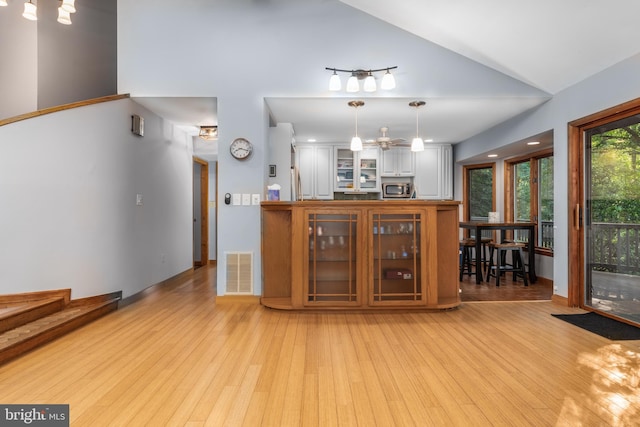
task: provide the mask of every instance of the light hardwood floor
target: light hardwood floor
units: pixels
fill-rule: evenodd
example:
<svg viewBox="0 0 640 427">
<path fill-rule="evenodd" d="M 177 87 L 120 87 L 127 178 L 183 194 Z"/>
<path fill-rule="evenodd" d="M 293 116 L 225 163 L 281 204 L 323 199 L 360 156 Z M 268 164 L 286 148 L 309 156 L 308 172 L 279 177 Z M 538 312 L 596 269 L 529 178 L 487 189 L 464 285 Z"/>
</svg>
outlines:
<svg viewBox="0 0 640 427">
<path fill-rule="evenodd" d="M 455 310 L 431 313 L 294 313 L 265 309 L 251 300 L 215 299 L 214 269 L 203 267 L 145 298 L 0 367 L 0 403 L 69 403 L 72 426 L 191 426 L 210 425 L 283 426 L 486 426 L 553 426 L 636 425 L 640 415 L 640 341 L 610 341 L 552 317 L 550 313 L 577 313 L 582 311 L 543 302 L 467 302 Z"/>
</svg>

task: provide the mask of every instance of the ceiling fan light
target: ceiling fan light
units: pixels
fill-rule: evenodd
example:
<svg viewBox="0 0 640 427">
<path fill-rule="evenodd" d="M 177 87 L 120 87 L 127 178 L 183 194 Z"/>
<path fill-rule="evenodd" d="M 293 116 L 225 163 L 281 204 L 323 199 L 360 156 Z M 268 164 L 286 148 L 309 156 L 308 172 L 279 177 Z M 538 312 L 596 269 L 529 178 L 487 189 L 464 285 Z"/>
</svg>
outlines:
<svg viewBox="0 0 640 427">
<path fill-rule="evenodd" d="M 61 8 L 67 12 L 70 13 L 75 13 L 76 11 L 74 4 L 75 0 L 63 0 L 62 3 Z"/>
<path fill-rule="evenodd" d="M 413 138 L 411 146 L 411 151 L 414 152 L 424 151 L 424 142 L 421 138 L 417 137 Z"/>
<path fill-rule="evenodd" d="M 371 73 L 369 73 L 369 74 L 365 79 L 363 87 L 365 92 L 375 92 L 377 88 L 376 85 L 375 79 Z"/>
<path fill-rule="evenodd" d="M 354 73 L 349 78 L 347 82 L 346 89 L 347 92 L 356 93 L 354 92 L 359 92 L 359 85 L 357 77 Z"/>
<path fill-rule="evenodd" d="M 24 11 L 22 15 L 25 18 L 29 20 L 36 21 L 37 19 L 37 6 L 29 1 L 24 3 Z"/>
<path fill-rule="evenodd" d="M 334 69 L 334 73 L 331 75 L 329 83 L 329 90 L 332 91 L 340 91 L 342 86 L 341 85 L 341 81 L 339 76 Z"/>
<path fill-rule="evenodd" d="M 395 79 L 393 75 L 391 74 L 389 70 L 387 70 L 385 74 L 383 76 L 381 84 L 381 89 L 386 90 L 391 90 L 395 88 L 396 86 Z"/>
<path fill-rule="evenodd" d="M 57 22 L 58 22 L 65 25 L 72 25 L 70 13 L 62 8 L 63 7 L 59 7 L 58 10 L 59 14 L 58 15 Z"/>
<path fill-rule="evenodd" d="M 363 150 L 363 146 L 361 138 L 357 136 L 354 136 L 351 141 L 350 147 L 351 151 L 361 151 Z"/>
<path fill-rule="evenodd" d="M 218 138 L 218 126 L 200 126 L 199 136 L 201 139 L 208 140 L 217 140 Z"/>
</svg>

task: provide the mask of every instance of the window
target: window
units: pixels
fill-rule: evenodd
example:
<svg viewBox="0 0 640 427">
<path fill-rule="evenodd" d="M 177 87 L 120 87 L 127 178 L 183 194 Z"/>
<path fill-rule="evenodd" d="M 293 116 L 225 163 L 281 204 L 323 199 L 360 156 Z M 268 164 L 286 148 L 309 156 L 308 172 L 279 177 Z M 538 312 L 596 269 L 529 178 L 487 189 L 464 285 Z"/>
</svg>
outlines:
<svg viewBox="0 0 640 427">
<path fill-rule="evenodd" d="M 495 163 L 464 166 L 463 197 L 463 202 L 464 220 L 488 221 L 488 213 L 495 211 Z M 469 234 L 469 229 L 464 231 Z"/>
<path fill-rule="evenodd" d="M 537 249 L 542 253 L 552 254 L 554 241 L 553 230 L 553 154 L 552 150 L 545 150 L 528 156 L 510 160 L 505 162 L 506 174 L 505 184 L 506 192 L 506 219 L 518 222 L 533 222 L 537 223 L 535 235 Z M 530 237 L 521 232 L 515 234 L 514 240 L 525 241 Z"/>
</svg>

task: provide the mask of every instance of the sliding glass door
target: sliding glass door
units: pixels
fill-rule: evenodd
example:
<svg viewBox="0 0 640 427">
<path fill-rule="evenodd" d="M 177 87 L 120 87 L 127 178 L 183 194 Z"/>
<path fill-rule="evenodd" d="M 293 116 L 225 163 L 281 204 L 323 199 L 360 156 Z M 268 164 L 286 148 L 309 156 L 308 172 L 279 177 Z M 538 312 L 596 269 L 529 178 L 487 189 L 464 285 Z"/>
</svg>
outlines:
<svg viewBox="0 0 640 427">
<path fill-rule="evenodd" d="M 584 209 L 575 211 L 578 217 L 575 222 L 584 224 L 584 276 L 583 303 L 586 307 L 635 322 L 640 324 L 640 114 L 597 125 L 584 133 Z"/>
</svg>

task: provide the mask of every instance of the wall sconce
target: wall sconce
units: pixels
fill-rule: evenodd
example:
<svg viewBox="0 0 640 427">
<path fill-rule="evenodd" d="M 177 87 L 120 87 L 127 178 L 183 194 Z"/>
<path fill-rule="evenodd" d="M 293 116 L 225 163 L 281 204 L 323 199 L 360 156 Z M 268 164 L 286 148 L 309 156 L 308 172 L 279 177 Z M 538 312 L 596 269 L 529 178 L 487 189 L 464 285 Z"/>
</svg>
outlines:
<svg viewBox="0 0 640 427">
<path fill-rule="evenodd" d="M 338 91 L 342 89 L 342 84 L 338 72 L 346 73 L 350 74 L 346 87 L 346 91 L 352 93 L 359 92 L 360 88 L 359 80 L 364 80 L 363 89 L 367 92 L 375 92 L 377 88 L 376 80 L 373 73 L 380 72 L 385 72 L 382 78 L 380 87 L 384 90 L 389 90 L 394 89 L 396 85 L 394 75 L 389 71 L 399 67 L 396 66 L 379 69 L 373 69 L 365 70 L 361 69 L 353 70 L 348 70 L 326 67 L 325 69 L 333 72 L 329 81 L 329 91 Z"/>
</svg>

